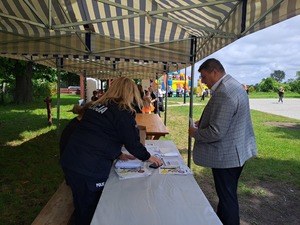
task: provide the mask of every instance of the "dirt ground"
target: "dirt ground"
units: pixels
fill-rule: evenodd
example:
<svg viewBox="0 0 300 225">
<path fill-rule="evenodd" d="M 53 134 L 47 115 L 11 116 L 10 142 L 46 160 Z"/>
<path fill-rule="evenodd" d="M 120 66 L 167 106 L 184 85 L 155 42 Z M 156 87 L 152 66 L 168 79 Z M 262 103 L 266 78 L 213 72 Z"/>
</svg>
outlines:
<svg viewBox="0 0 300 225">
<path fill-rule="evenodd" d="M 252 185 L 259 189 L 264 191 L 262 195 L 239 195 L 241 225 L 300 225 L 300 191 L 293 187 L 287 186 L 280 183 L 274 183 L 263 182 Z M 204 182 L 201 186 L 202 190 L 207 197 L 211 204 L 215 210 L 217 206 L 218 199 L 214 190 L 214 186 L 213 182 L 211 183 Z"/>
<path fill-rule="evenodd" d="M 294 187 L 281 183 L 260 181 L 262 182 L 251 184 L 251 187 L 261 191 L 261 193 L 239 195 L 241 225 L 300 225 L 300 190 Z M 201 182 L 201 189 L 207 197 L 214 209 L 216 209 L 218 201 L 214 185 L 213 180 L 209 181 Z M 294 123 L 285 123 L 274 122 L 265 124 L 269 126 L 273 126 L 284 127 L 288 129 L 300 129 L 300 126 Z"/>
</svg>

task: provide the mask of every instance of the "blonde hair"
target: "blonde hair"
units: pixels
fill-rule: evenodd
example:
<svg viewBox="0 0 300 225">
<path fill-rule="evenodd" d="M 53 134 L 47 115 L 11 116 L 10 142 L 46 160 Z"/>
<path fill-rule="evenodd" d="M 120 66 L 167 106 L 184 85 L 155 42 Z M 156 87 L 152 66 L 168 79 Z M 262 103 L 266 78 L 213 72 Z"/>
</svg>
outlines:
<svg viewBox="0 0 300 225">
<path fill-rule="evenodd" d="M 110 103 L 115 103 L 119 105 L 119 109 L 124 110 L 124 109 L 133 112 L 135 112 L 134 106 L 134 102 L 141 110 L 143 102 L 142 101 L 140 93 L 137 86 L 131 79 L 124 77 L 119 77 L 121 78 L 117 78 L 112 81 L 111 85 L 101 98 L 94 102 L 93 104 L 95 104 L 99 103 L 103 105 L 107 105 Z"/>
</svg>

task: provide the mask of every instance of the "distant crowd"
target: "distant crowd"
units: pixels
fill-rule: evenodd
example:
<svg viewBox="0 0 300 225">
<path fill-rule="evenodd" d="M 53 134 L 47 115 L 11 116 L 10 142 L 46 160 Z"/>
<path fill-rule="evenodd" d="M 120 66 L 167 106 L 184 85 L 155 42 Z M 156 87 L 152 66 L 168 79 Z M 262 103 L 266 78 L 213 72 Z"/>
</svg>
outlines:
<svg viewBox="0 0 300 225">
<path fill-rule="evenodd" d="M 146 89 L 145 90 L 141 84 L 137 84 L 138 89 L 140 93 L 140 96 L 142 100 L 143 104 L 142 108 L 139 108 L 136 103 L 135 105 L 135 109 L 136 113 L 152 114 L 150 113 L 158 114 L 160 117 L 160 112 L 164 112 L 164 107 L 163 100 L 165 96 L 166 92 L 166 91 L 162 90 L 162 86 L 160 85 L 159 84 L 157 90 L 151 86 Z M 94 90 L 92 94 L 93 94 L 90 100 L 93 102 L 97 101 L 99 99 L 104 95 L 107 90 L 105 89 L 100 89 L 98 90 Z"/>
</svg>

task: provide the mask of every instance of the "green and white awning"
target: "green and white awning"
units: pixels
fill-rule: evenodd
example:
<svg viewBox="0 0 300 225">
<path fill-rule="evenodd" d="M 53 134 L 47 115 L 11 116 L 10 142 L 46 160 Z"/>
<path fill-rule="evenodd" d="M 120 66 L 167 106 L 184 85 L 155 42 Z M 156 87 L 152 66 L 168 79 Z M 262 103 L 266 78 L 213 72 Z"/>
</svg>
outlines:
<svg viewBox="0 0 300 225">
<path fill-rule="evenodd" d="M 30 60 L 46 65 L 55 67 L 57 59 L 61 59 L 64 70 L 96 77 L 112 77 L 124 75 L 140 78 L 154 77 L 162 74 L 166 71 L 175 71 L 186 67 L 200 60 L 242 37 L 292 17 L 300 14 L 300 1 L 289 0 L 160 0 L 0 0 L 0 56 Z"/>
</svg>

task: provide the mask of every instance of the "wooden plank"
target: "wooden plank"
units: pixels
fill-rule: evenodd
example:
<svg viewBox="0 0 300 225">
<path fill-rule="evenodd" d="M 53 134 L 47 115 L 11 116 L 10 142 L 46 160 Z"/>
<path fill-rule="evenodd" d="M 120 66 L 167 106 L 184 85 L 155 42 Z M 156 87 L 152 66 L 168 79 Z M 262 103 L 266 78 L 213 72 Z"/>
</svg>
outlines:
<svg viewBox="0 0 300 225">
<path fill-rule="evenodd" d="M 73 202 L 72 192 L 69 186 L 64 181 L 48 202 L 35 219 L 32 224 L 33 225 L 67 225 L 69 222 L 74 211 Z"/>
<path fill-rule="evenodd" d="M 159 139 L 159 137 L 164 136 L 167 134 L 169 134 L 166 127 L 161 119 L 158 115 L 159 114 L 145 114 L 137 113 L 136 116 L 136 121 L 137 125 L 146 127 L 146 135 L 149 136 L 154 136 L 154 139 Z"/>
</svg>

